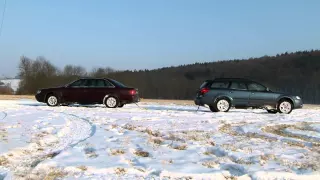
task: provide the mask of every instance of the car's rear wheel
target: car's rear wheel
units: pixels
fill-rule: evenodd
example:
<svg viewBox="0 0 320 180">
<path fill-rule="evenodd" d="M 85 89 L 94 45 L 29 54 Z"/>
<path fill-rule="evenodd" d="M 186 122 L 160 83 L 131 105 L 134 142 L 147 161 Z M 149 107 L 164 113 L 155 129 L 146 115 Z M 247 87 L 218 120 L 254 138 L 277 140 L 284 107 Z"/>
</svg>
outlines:
<svg viewBox="0 0 320 180">
<path fill-rule="evenodd" d="M 293 104 L 288 100 L 284 99 L 285 100 L 281 100 L 278 104 L 278 107 L 277 108 L 278 112 L 286 114 L 290 114 L 292 112 L 293 108 Z"/>
<path fill-rule="evenodd" d="M 47 97 L 47 98 L 46 102 L 48 106 L 58 106 L 59 102 L 57 96 L 56 96 L 53 94 L 49 94 Z"/>
<path fill-rule="evenodd" d="M 228 99 L 224 98 L 220 98 L 222 99 L 217 100 L 215 104 L 214 105 L 214 109 L 219 112 L 228 112 L 231 107 L 231 105 Z"/>
<path fill-rule="evenodd" d="M 112 96 L 110 96 L 107 98 L 106 99 L 104 103 L 106 106 L 106 107 L 110 108 L 114 108 L 118 107 L 119 103 L 119 101 L 116 97 Z"/>
<path fill-rule="evenodd" d="M 209 106 L 210 110 L 213 112 L 217 112 L 217 111 L 214 106 Z"/>
</svg>

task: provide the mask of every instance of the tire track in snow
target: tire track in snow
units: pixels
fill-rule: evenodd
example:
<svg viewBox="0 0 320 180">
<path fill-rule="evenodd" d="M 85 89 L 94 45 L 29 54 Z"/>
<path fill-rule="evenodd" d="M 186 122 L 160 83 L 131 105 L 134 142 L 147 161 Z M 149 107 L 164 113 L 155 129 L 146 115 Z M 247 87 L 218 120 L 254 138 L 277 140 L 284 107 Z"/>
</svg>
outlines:
<svg viewBox="0 0 320 180">
<path fill-rule="evenodd" d="M 38 110 L 51 112 L 53 113 L 62 114 L 63 119 L 65 119 L 65 123 L 63 128 L 59 130 L 57 134 L 48 138 L 37 139 L 37 142 L 29 144 L 27 146 L 13 150 L 4 154 L 9 159 L 8 155 L 13 153 L 16 155 L 10 158 L 10 163 L 6 165 L 6 166 L 17 179 L 22 178 L 22 179 L 28 176 L 33 175 L 33 170 L 42 162 L 47 159 L 54 157 L 63 151 L 71 147 L 72 148 L 82 142 L 86 140 L 94 135 L 96 131 L 96 126 L 91 122 L 88 119 L 82 118 L 76 115 L 62 112 L 57 112 L 52 110 L 48 110 L 38 109 Z M 6 118 L 7 114 L 4 113 Z M 43 149 L 40 152 L 39 149 Z"/>
<path fill-rule="evenodd" d="M 4 115 L 2 119 L 0 120 L 4 120 L 7 116 L 7 113 L 3 111 L 1 111 Z"/>
<path fill-rule="evenodd" d="M 85 141 L 94 135 L 96 131 L 96 126 L 91 122 L 87 119 L 79 117 L 79 116 L 72 114 L 64 113 L 60 112 L 63 114 L 75 117 L 76 118 L 80 119 L 88 123 L 91 127 L 90 129 L 91 131 L 89 135 L 90 136 L 86 136 L 88 137 L 82 139 L 75 143 L 69 145 L 70 147 L 74 147 L 80 143 Z"/>
</svg>

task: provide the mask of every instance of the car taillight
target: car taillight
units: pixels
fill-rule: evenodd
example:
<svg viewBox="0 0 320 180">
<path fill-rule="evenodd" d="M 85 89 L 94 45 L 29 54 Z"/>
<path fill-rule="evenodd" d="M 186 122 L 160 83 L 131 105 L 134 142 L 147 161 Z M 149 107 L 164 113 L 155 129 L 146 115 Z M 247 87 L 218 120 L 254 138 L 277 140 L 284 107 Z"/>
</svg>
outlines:
<svg viewBox="0 0 320 180">
<path fill-rule="evenodd" d="M 209 88 L 205 87 L 206 88 L 202 88 L 200 91 L 200 94 L 204 95 L 205 94 L 208 92 L 209 92 Z"/>
<path fill-rule="evenodd" d="M 136 90 L 130 90 L 130 95 L 135 95 L 136 94 Z"/>
</svg>

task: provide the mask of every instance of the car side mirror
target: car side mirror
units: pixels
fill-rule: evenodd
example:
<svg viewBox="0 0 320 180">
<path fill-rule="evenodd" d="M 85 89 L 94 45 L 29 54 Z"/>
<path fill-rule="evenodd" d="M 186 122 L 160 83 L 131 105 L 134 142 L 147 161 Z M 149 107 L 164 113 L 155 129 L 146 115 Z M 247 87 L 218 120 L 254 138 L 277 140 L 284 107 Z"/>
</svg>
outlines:
<svg viewBox="0 0 320 180">
<path fill-rule="evenodd" d="M 266 90 L 268 92 L 271 90 L 267 87 Z"/>
</svg>

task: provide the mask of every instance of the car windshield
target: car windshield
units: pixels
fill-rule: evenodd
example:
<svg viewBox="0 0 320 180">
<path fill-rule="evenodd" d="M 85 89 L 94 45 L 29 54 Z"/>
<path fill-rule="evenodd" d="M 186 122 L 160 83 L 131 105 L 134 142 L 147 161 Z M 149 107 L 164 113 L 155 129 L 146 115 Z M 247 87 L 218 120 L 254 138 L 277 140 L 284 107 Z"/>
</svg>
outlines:
<svg viewBox="0 0 320 180">
<path fill-rule="evenodd" d="M 119 87 L 127 87 L 127 86 L 115 80 L 111 79 L 108 80 L 110 81 L 115 85 Z"/>
</svg>

